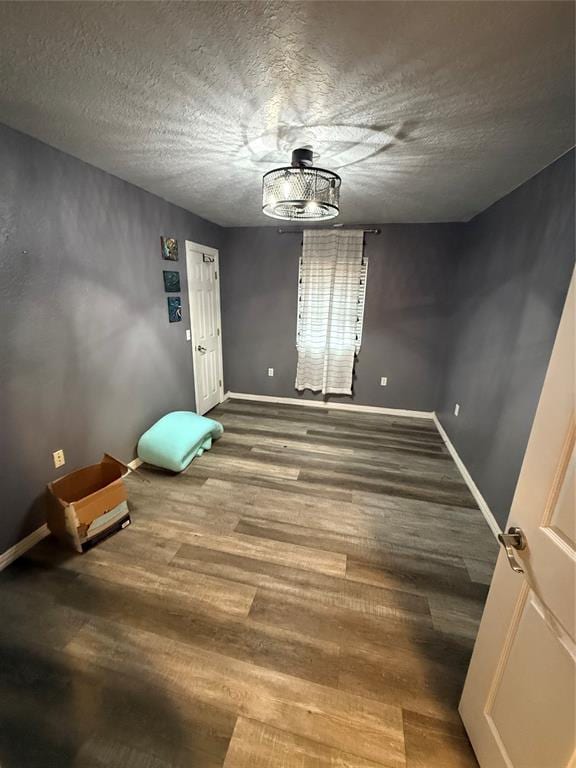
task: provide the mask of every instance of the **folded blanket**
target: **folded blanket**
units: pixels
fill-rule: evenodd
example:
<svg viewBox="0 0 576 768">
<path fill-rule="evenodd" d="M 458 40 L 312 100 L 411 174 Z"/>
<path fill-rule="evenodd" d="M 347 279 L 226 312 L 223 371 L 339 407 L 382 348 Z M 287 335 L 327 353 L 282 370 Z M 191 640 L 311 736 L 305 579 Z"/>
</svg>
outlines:
<svg viewBox="0 0 576 768">
<path fill-rule="evenodd" d="M 223 434 L 223 427 L 219 422 L 188 411 L 169 412 L 144 433 L 138 442 L 137 453 L 139 458 L 144 462 L 177 472 L 183 471 L 196 456 L 211 448 L 212 442 Z"/>
</svg>

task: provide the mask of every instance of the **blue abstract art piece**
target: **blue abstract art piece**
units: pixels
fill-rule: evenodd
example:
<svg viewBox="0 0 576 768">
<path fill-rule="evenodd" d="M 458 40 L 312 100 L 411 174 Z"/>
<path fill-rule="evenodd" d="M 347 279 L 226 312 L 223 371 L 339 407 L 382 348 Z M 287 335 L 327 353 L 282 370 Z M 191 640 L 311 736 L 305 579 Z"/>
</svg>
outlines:
<svg viewBox="0 0 576 768">
<path fill-rule="evenodd" d="M 166 260 L 178 261 L 178 245 L 177 240 L 173 238 L 161 237 L 161 248 L 162 258 Z"/>
<path fill-rule="evenodd" d="M 168 309 L 169 323 L 178 322 L 182 320 L 181 297 L 167 297 Z"/>
<path fill-rule="evenodd" d="M 168 271 L 164 270 L 163 273 L 165 292 L 170 293 L 177 293 L 181 291 L 180 284 L 180 273 L 177 271 Z"/>
</svg>

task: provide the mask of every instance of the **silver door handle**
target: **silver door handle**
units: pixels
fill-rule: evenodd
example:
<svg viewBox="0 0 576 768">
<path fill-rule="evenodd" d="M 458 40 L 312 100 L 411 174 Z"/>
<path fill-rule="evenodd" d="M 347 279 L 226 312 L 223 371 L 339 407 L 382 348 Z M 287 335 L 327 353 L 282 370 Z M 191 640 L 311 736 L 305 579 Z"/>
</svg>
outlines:
<svg viewBox="0 0 576 768">
<path fill-rule="evenodd" d="M 514 550 L 521 551 L 526 549 L 527 543 L 526 538 L 521 528 L 512 526 L 508 529 L 507 533 L 502 533 L 498 534 L 498 539 L 505 549 L 508 562 L 513 571 L 517 573 L 524 573 L 524 569 L 518 564 L 514 554 Z"/>
<path fill-rule="evenodd" d="M 197 346 L 197 351 L 202 352 L 200 353 L 204 353 L 208 350 L 206 348 L 200 345 Z"/>
</svg>

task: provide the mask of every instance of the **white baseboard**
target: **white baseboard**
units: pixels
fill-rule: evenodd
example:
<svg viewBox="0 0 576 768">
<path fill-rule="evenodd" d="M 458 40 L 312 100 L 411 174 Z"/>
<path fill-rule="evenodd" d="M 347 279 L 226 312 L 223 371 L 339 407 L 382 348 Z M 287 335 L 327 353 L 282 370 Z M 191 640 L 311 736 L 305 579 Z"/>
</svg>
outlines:
<svg viewBox="0 0 576 768">
<path fill-rule="evenodd" d="M 20 556 L 33 547 L 37 543 L 49 534 L 48 526 L 44 524 L 0 555 L 0 572 L 4 569 Z"/>
<path fill-rule="evenodd" d="M 435 424 L 462 476 L 478 505 L 485 519 L 492 531 L 495 537 L 502 531 L 488 505 L 457 452 L 434 411 L 433 417 Z"/>
<path fill-rule="evenodd" d="M 387 408 L 383 407 L 361 405 L 352 403 L 328 402 L 296 398 L 283 397 L 279 397 L 232 392 L 227 392 L 224 400 L 233 399 L 282 404 L 297 405 L 309 407 L 323 408 L 333 410 L 340 410 L 407 417 L 412 417 L 430 419 L 434 418 L 434 412 Z"/>
<path fill-rule="evenodd" d="M 121 477 L 126 477 L 133 471 L 137 470 L 143 463 L 142 459 L 136 458 L 124 465 L 128 468 L 126 470 Z"/>
</svg>

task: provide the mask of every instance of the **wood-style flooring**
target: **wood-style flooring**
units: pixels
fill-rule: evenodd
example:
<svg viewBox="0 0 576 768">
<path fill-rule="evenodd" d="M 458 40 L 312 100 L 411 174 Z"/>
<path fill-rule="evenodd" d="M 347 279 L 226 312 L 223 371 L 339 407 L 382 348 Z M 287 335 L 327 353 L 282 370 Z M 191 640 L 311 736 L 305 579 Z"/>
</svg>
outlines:
<svg viewBox="0 0 576 768">
<path fill-rule="evenodd" d="M 228 400 L 209 415 L 224 423 L 225 436 L 179 476 L 143 466 L 147 484 L 134 475 L 127 477 L 133 525 L 83 555 L 73 555 L 48 538 L 0 575 L 0 765 L 4 768 L 473 768 L 477 764 L 457 713 L 457 706 L 497 552 L 495 541 L 431 420 Z"/>
</svg>

